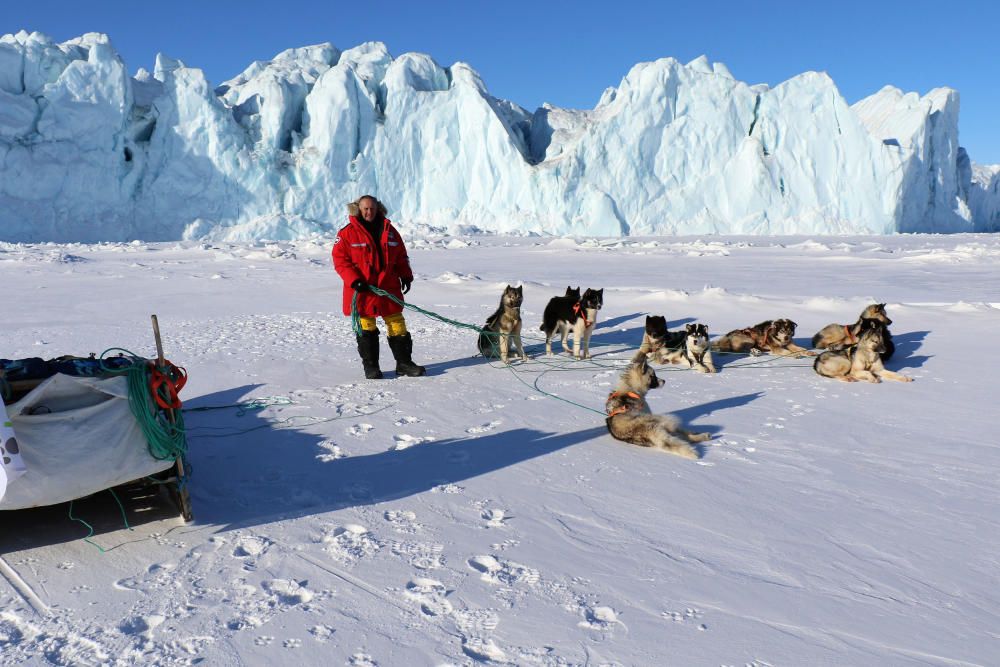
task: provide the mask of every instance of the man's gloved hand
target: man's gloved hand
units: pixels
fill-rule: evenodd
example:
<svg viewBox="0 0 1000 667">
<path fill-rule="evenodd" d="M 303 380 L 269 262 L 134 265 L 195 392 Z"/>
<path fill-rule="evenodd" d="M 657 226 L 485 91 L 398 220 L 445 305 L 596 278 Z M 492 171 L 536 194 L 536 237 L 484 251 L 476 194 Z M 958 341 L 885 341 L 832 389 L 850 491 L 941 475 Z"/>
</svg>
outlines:
<svg viewBox="0 0 1000 667">
<path fill-rule="evenodd" d="M 353 290 L 357 292 L 361 292 L 368 291 L 370 286 L 361 279 L 357 279 L 352 282 L 350 286 Z"/>
<path fill-rule="evenodd" d="M 401 290 L 404 295 L 409 292 L 412 284 L 412 280 L 407 280 L 403 278 L 400 278 Z"/>
</svg>

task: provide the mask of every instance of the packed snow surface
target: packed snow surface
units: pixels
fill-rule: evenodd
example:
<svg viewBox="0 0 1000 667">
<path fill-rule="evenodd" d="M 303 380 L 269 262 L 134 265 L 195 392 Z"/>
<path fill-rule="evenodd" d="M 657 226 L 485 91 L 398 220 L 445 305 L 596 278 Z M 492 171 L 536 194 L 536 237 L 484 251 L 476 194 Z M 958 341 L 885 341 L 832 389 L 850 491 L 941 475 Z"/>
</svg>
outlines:
<svg viewBox="0 0 1000 667">
<path fill-rule="evenodd" d="M 636 65 L 588 111 L 544 106 L 532 112 L 491 95 L 477 72 L 464 62 L 444 67 L 422 53 L 393 57 L 382 43 L 370 42 L 343 51 L 329 44 L 289 49 L 215 87 L 198 68 L 160 53 L 151 72 L 142 67 L 131 76 L 106 35 L 91 33 L 63 43 L 25 31 L 0 37 L 0 239 L 19 241 L 223 240 L 300 239 L 337 230 L 343 223 L 345 204 L 366 192 L 382 198 L 394 218 L 451 231 L 467 226 L 489 231 L 603 235 L 959 232 L 1000 230 L 1000 198 L 995 181 L 973 176 L 973 164 L 958 140 L 959 94 L 940 87 L 923 96 L 889 87 L 849 106 L 826 73 L 806 72 L 772 88 L 737 81 L 725 66 L 702 57 L 684 65 L 671 57 Z"/>
<path fill-rule="evenodd" d="M 460 322 L 481 323 L 494 310 L 506 283 L 522 284 L 529 362 L 505 368 L 474 357 L 476 334 L 409 312 L 408 322 L 426 378 L 393 378 L 391 355 L 382 341 L 384 381 L 364 381 L 348 319 L 340 314 L 340 283 L 329 263 L 330 240 L 271 243 L 206 242 L 0 245 L 0 280 L 6 287 L 0 355 L 7 358 L 95 353 L 115 345 L 152 356 L 149 313 L 157 312 L 169 359 L 189 370 L 185 407 L 221 407 L 187 414 L 195 521 L 185 525 L 163 499 L 124 498 L 131 531 L 108 492 L 75 504 L 72 514 L 96 528 L 89 544 L 65 506 L 0 515 L 0 662 L 13 665 L 183 664 L 434 665 L 996 665 L 1000 604 L 1000 503 L 995 408 L 1000 382 L 994 367 L 1000 239 L 993 235 L 631 238 L 627 239 L 419 236 L 404 226 L 417 276 L 409 300 Z M 849 323 L 872 301 L 886 302 L 897 350 L 888 367 L 915 378 L 914 383 L 846 384 L 816 376 L 808 360 L 717 355 L 715 376 L 662 366 L 666 386 L 648 394 L 652 409 L 714 434 L 697 462 L 611 440 L 600 411 L 621 369 L 640 342 L 645 314 L 663 314 L 673 330 L 696 320 L 716 334 L 783 316 L 797 321 L 799 344 L 830 322 Z M 605 288 L 590 361 L 541 357 L 537 329 L 545 303 L 568 285 Z M 252 399 L 268 405 L 262 409 L 226 407 Z"/>
</svg>

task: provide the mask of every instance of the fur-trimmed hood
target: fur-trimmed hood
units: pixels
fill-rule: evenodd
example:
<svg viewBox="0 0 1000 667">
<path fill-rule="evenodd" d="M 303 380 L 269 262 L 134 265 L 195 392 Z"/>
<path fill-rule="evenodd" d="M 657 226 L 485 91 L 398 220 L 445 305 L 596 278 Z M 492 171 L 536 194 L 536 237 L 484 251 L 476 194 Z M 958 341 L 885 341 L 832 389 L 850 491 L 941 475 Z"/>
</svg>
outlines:
<svg viewBox="0 0 1000 667">
<path fill-rule="evenodd" d="M 360 220 L 361 219 L 360 212 L 360 199 L 368 197 L 367 195 L 359 198 L 353 202 L 349 203 L 347 207 L 348 214 Z M 375 198 L 378 214 L 384 219 L 387 215 L 387 210 L 383 203 L 379 200 Z"/>
</svg>

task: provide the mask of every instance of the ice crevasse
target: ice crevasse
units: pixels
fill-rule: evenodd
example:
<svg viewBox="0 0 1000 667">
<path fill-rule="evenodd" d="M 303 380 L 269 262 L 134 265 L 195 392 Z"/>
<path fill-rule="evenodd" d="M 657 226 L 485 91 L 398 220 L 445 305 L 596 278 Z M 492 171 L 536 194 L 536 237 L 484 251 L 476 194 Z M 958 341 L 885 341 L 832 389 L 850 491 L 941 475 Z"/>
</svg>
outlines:
<svg viewBox="0 0 1000 667">
<path fill-rule="evenodd" d="M 226 240 L 287 239 L 332 233 L 344 223 L 345 204 L 363 193 L 373 193 L 406 225 L 521 233 L 600 235 L 952 232 L 1000 230 L 1000 167 L 974 165 L 958 141 L 959 93 L 942 87 L 921 96 L 889 87 L 849 106 L 826 73 L 807 72 L 773 87 L 738 82 L 724 65 L 699 58 L 684 65 L 671 57 L 636 65 L 588 111 L 544 106 L 532 112 L 490 94 L 479 74 L 465 62 L 443 67 L 422 53 L 392 57 L 383 43 L 372 42 L 342 51 L 330 44 L 289 49 L 214 87 L 199 69 L 160 53 L 151 72 L 141 68 L 132 76 L 106 35 L 92 33 L 58 44 L 43 34 L 22 32 L 0 36 L 0 238 L 9 241 L 67 241 L 213 239 Z"/>
</svg>

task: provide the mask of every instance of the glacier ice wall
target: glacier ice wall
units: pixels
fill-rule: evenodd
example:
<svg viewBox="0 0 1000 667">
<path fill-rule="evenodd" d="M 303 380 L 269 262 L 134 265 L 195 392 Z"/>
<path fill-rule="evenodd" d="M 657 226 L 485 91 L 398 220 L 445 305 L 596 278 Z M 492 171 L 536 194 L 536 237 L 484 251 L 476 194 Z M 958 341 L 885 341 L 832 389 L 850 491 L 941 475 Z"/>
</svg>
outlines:
<svg viewBox="0 0 1000 667">
<path fill-rule="evenodd" d="M 0 37 L 0 238 L 11 241 L 169 240 L 182 238 L 283 239 L 332 232 L 344 223 L 344 204 L 365 192 L 378 195 L 401 223 L 490 230 L 599 235 L 951 232 L 1000 229 L 1000 169 L 974 166 L 958 143 L 959 93 L 942 87 L 922 96 L 889 87 L 850 106 L 827 75 L 810 71 L 772 88 L 740 82 L 724 66 L 701 57 L 685 65 L 671 58 L 637 65 L 589 111 L 544 106 L 533 113 L 490 94 L 477 72 L 464 62 L 444 68 L 424 54 L 408 53 L 394 59 L 382 43 L 368 43 L 342 51 L 329 44 L 289 49 L 216 87 L 198 69 L 160 54 L 151 73 L 142 68 L 132 77 L 105 35 L 91 33 L 64 43 L 24 31 Z"/>
</svg>

